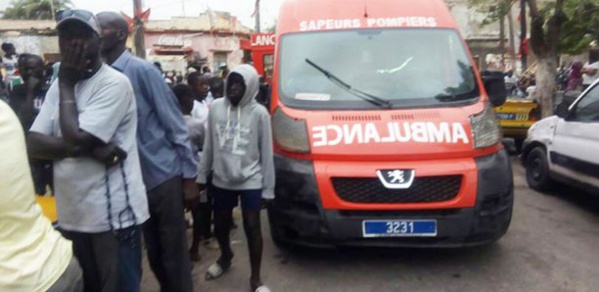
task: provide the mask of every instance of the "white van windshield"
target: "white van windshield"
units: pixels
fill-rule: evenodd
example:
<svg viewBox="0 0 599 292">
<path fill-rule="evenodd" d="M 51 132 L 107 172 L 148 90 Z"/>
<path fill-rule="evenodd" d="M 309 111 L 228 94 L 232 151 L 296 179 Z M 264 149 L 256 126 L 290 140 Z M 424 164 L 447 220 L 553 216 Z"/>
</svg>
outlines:
<svg viewBox="0 0 599 292">
<path fill-rule="evenodd" d="M 369 108 L 380 106 L 391 108 L 438 106 L 442 104 L 477 100 L 479 93 L 473 69 L 457 31 L 445 29 L 386 29 L 384 30 L 357 30 L 307 33 L 284 35 L 281 39 L 279 84 L 281 100 L 286 105 L 303 108 L 326 109 L 344 109 Z"/>
</svg>

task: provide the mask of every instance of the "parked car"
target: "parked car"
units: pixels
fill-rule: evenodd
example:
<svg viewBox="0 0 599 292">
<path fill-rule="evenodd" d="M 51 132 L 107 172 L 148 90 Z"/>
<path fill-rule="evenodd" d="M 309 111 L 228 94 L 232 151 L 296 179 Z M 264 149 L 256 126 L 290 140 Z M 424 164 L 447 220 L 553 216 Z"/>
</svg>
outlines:
<svg viewBox="0 0 599 292">
<path fill-rule="evenodd" d="M 555 182 L 559 182 L 583 188 L 599 195 L 599 82 L 594 85 L 581 94 L 574 100 L 564 97 L 562 103 L 557 107 L 555 115 L 542 120 L 534 124 L 528 131 L 528 136 L 524 143 L 523 152 L 521 158 L 526 170 L 526 178 L 529 186 L 533 189 L 543 192 L 551 190 Z"/>
<path fill-rule="evenodd" d="M 508 98 L 506 102 L 501 106 L 495 108 L 496 113 L 496 117 L 500 124 L 502 129 L 504 138 L 513 138 L 515 147 L 518 152 L 520 152 L 524 141 L 526 139 L 528 130 L 535 122 L 539 121 L 541 114 L 539 105 L 533 99 L 519 98 Z"/>
</svg>

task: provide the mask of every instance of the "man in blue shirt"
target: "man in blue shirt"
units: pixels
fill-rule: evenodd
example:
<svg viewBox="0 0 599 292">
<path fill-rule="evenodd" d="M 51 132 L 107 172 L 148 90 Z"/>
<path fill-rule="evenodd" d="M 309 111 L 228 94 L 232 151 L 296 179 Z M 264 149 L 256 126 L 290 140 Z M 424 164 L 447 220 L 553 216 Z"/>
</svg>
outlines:
<svg viewBox="0 0 599 292">
<path fill-rule="evenodd" d="M 108 64 L 125 74 L 131 81 L 136 96 L 139 126 L 137 133 L 137 137 L 144 182 L 146 186 L 151 217 L 144 227 L 144 234 L 150 265 L 160 284 L 162 291 L 176 292 L 181 291 L 192 291 L 191 265 L 187 247 L 186 228 L 184 214 L 183 197 L 189 208 L 194 208 L 199 200 L 199 192 L 194 180 L 197 174 L 197 165 L 192 150 L 187 128 L 175 97 L 153 64 L 135 57 L 125 49 L 128 35 L 128 24 L 119 14 L 112 12 L 104 12 L 97 15 L 102 29 L 102 54 Z"/>
</svg>

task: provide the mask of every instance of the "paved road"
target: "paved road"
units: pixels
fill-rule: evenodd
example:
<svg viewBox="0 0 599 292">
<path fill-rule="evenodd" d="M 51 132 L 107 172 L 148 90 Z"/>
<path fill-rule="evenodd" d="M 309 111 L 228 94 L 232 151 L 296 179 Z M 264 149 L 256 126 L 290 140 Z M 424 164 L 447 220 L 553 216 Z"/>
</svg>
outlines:
<svg viewBox="0 0 599 292">
<path fill-rule="evenodd" d="M 482 248 L 454 250 L 356 249 L 344 250 L 281 250 L 274 246 L 265 229 L 265 244 L 263 278 L 275 291 L 435 291 L 598 291 L 599 283 L 599 199 L 577 190 L 563 188 L 551 195 L 540 194 L 527 188 L 522 167 L 514 162 L 514 172 L 516 187 L 515 210 L 511 227 L 506 236 L 496 243 Z M 202 278 L 208 266 L 219 255 L 216 250 L 202 249 L 204 258 L 194 269 L 195 291 L 249 291 L 249 265 L 244 241 L 235 245 L 236 256 L 233 267 L 230 272 L 217 281 L 207 282 Z M 159 291 L 152 274 L 145 265 L 143 291 Z M 240 230 L 233 235 L 234 240 L 243 241 L 243 234 Z M 264 217 L 264 229 L 268 228 Z"/>
</svg>

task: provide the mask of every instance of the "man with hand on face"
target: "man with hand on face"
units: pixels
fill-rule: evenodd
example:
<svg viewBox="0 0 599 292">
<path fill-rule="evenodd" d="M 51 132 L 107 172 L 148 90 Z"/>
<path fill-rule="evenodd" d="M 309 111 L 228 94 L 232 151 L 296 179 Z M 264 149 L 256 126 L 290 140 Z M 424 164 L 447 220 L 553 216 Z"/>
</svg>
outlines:
<svg viewBox="0 0 599 292">
<path fill-rule="evenodd" d="M 259 88 L 259 78 L 255 69 L 249 65 L 241 65 L 233 70 L 227 78 L 225 98 L 215 100 L 209 113 L 207 133 L 197 181 L 201 189 L 205 189 L 208 175 L 212 171 L 215 234 L 221 249 L 221 258 L 208 269 L 206 276 L 208 280 L 218 278 L 230 268 L 233 256 L 229 239 L 233 208 L 241 201 L 244 227 L 248 243 L 251 268 L 250 286 L 252 291 L 261 292 L 271 291 L 261 281 L 260 273 L 263 245 L 260 222 L 260 213 L 263 199 L 274 199 L 275 174 L 274 168 L 270 116 L 267 110 L 255 101 Z"/>
<path fill-rule="evenodd" d="M 187 247 L 186 225 L 184 215 L 183 198 L 188 208 L 194 209 L 199 201 L 200 194 L 195 182 L 197 171 L 197 164 L 191 146 L 188 131 L 174 94 L 161 77 L 160 73 L 153 64 L 135 57 L 125 48 L 128 35 L 128 23 L 118 14 L 110 11 L 98 14 L 103 36 L 102 53 L 108 64 L 125 74 L 132 83 L 135 95 L 140 126 L 137 131 L 137 136 L 144 181 L 146 185 L 151 217 L 144 226 L 144 236 L 150 265 L 160 284 L 162 291 L 174 292 L 183 291 L 192 291 L 191 265 Z"/>
<path fill-rule="evenodd" d="M 31 157 L 54 160 L 54 183 L 59 225 L 66 238 L 72 240 L 74 253 L 81 265 L 83 271 L 85 291 L 139 291 L 141 279 L 141 225 L 149 218 L 148 205 L 143 184 L 135 137 L 137 122 L 136 104 L 131 84 L 125 76 L 103 63 L 100 54 L 100 29 L 97 19 L 92 13 L 82 10 L 65 10 L 57 13 L 59 45 L 62 61 L 58 78 L 49 89 L 43 106 L 30 131 L 28 149 Z"/>
</svg>

